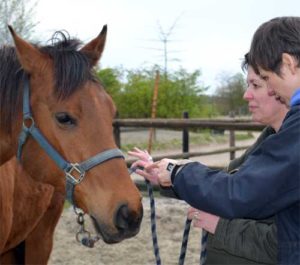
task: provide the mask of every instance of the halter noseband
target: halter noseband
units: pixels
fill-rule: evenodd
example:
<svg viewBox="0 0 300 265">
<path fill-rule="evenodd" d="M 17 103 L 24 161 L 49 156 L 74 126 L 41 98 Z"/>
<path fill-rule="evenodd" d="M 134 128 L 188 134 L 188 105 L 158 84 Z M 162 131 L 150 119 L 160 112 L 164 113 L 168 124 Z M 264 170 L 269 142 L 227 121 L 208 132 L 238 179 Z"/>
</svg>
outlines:
<svg viewBox="0 0 300 265">
<path fill-rule="evenodd" d="M 110 149 L 100 153 L 80 163 L 71 163 L 65 160 L 54 148 L 47 140 L 36 126 L 31 112 L 30 105 L 30 90 L 28 77 L 26 77 L 24 81 L 23 100 L 23 123 L 22 130 L 19 136 L 18 144 L 17 157 L 20 162 L 21 159 L 22 148 L 28 136 L 31 135 L 51 158 L 57 165 L 57 166 L 65 172 L 66 181 L 66 198 L 75 206 L 74 200 L 73 199 L 75 186 L 80 183 L 84 179 L 86 171 L 96 166 L 97 165 L 114 158 L 124 158 L 123 153 L 118 149 Z M 25 121 L 30 121 L 29 127 L 26 126 Z M 78 176 L 77 179 L 74 175 L 75 171 Z"/>
</svg>

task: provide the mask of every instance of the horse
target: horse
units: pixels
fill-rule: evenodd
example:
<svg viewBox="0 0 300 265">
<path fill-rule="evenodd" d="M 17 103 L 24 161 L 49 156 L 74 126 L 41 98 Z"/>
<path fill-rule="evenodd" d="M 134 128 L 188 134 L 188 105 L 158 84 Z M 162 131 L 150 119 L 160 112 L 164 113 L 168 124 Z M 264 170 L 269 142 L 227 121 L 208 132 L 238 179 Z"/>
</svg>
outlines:
<svg viewBox="0 0 300 265">
<path fill-rule="evenodd" d="M 8 161 L 9 167 L 14 168 L 21 166 L 22 170 L 11 170 L 7 175 L 19 174 L 35 181 L 37 185 L 49 185 L 53 187 L 50 201 L 42 215 L 37 218 L 37 223 L 24 238 L 25 246 L 25 264 L 46 264 L 52 250 L 54 229 L 62 212 L 66 194 L 73 204 L 91 217 L 96 231 L 106 243 L 112 244 L 134 236 L 139 232 L 143 211 L 140 192 L 131 179 L 123 156 L 114 141 L 112 124 L 116 109 L 112 99 L 106 92 L 103 86 L 96 76 L 94 70 L 104 50 L 107 29 L 105 25 L 99 35 L 91 41 L 83 46 L 79 40 L 70 38 L 60 31 L 51 39 L 52 43 L 44 46 L 29 43 L 23 39 L 9 26 L 16 47 L 3 46 L 0 50 L 0 161 L 2 165 Z M 12 157 L 17 153 L 18 160 Z M 0 193 L 4 186 L 1 182 Z M 26 207 L 21 210 L 26 213 Z"/>
<path fill-rule="evenodd" d="M 3 192 L 0 193 L 0 214 L 1 218 L 0 233 L 1 237 L 0 244 L 0 259 L 1 263 L 6 264 L 3 262 L 3 254 L 12 249 L 28 237 L 31 232 L 37 225 L 45 213 L 50 204 L 54 189 L 52 185 L 47 184 L 33 180 L 26 172 L 19 163 L 16 163 L 16 158 L 14 158 L 0 167 L 0 185 Z M 17 261 L 9 263 L 22 263 L 21 259 L 19 262 Z"/>
</svg>

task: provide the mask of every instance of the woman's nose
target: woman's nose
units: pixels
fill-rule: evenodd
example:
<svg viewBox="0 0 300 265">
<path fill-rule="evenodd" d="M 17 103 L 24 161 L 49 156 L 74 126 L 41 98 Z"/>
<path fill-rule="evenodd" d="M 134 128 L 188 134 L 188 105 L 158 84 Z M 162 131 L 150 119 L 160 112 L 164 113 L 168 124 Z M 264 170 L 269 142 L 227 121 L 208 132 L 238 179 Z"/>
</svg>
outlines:
<svg viewBox="0 0 300 265">
<path fill-rule="evenodd" d="M 244 93 L 243 98 L 243 99 L 248 101 L 254 98 L 253 97 L 253 96 L 249 88 L 248 87 Z"/>
</svg>

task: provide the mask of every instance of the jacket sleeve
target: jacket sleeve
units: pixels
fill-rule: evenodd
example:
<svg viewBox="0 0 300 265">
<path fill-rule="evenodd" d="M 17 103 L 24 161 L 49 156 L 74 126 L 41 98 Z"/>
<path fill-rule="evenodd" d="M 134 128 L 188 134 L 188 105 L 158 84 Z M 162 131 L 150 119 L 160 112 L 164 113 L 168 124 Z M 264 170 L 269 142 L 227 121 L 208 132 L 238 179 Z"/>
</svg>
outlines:
<svg viewBox="0 0 300 265">
<path fill-rule="evenodd" d="M 214 235 L 209 235 L 208 241 L 208 245 L 216 249 L 221 249 L 235 256 L 239 256 L 250 260 L 256 262 L 270 264 L 277 264 L 277 230 L 275 221 L 271 219 L 259 221 L 243 219 L 238 219 L 230 220 L 221 218 L 218 224 L 216 231 Z"/>
<path fill-rule="evenodd" d="M 178 173 L 173 180 L 173 187 L 178 196 L 194 207 L 228 219 L 240 218 L 259 219 L 267 218 L 295 203 L 300 200 L 300 162 L 300 114 L 298 110 L 298 115 L 290 116 L 278 133 L 269 137 L 262 143 L 258 149 L 253 152 L 239 170 L 233 177 L 229 174 L 223 171 L 218 171 L 210 169 L 200 163 L 196 162 L 185 165 Z"/>
</svg>

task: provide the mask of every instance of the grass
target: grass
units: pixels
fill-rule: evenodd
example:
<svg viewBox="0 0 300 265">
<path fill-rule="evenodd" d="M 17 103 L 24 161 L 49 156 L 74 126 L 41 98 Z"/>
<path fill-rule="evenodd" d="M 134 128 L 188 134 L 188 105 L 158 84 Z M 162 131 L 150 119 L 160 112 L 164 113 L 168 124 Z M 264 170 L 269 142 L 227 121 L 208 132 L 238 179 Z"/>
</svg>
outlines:
<svg viewBox="0 0 300 265">
<path fill-rule="evenodd" d="M 237 140 L 241 140 L 239 141 L 246 140 L 250 139 L 254 137 L 252 133 L 250 132 L 246 133 L 241 134 L 243 133 L 237 134 L 235 135 L 236 139 Z"/>
</svg>

